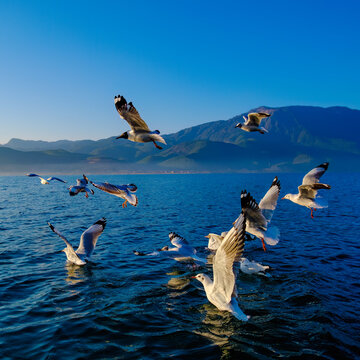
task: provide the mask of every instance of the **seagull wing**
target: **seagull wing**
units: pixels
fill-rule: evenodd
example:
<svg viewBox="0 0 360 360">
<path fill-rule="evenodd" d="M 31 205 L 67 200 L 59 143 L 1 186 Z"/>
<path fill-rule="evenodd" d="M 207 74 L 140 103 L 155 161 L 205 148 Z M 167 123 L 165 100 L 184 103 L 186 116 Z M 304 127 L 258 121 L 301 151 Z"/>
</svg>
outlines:
<svg viewBox="0 0 360 360">
<path fill-rule="evenodd" d="M 131 205 L 136 206 L 138 205 L 138 199 L 136 195 L 131 192 L 131 191 L 135 191 L 136 186 L 132 184 L 128 185 L 124 185 L 120 186 L 111 184 L 106 182 L 107 183 L 93 183 L 91 180 L 91 184 L 95 187 L 103 191 L 122 198 L 128 201 Z"/>
<path fill-rule="evenodd" d="M 329 164 L 328 162 L 325 162 L 314 168 L 304 176 L 302 183 L 302 185 L 311 185 L 319 182 L 320 177 L 325 173 L 328 168 Z"/>
<path fill-rule="evenodd" d="M 49 181 L 56 180 L 60 182 L 66 183 L 67 182 L 59 178 L 55 177 L 50 177 L 46 180 Z"/>
<path fill-rule="evenodd" d="M 67 247 L 69 254 L 69 256 L 67 253 L 68 260 L 69 260 L 76 263 L 80 265 L 80 264 L 84 265 L 85 263 L 77 254 L 74 250 L 72 246 L 68 240 L 50 223 L 48 221 L 48 224 L 51 230 L 55 233 L 64 241 L 67 246 Z"/>
<path fill-rule="evenodd" d="M 268 222 L 259 206 L 252 196 L 245 190 L 241 192 L 241 204 L 242 206 L 248 203 L 251 204 L 245 209 L 246 213 L 247 221 L 253 226 L 251 227 L 256 227 L 266 229 L 267 227 L 267 222 Z"/>
<path fill-rule="evenodd" d="M 259 207 L 261 210 L 268 223 L 270 222 L 277 204 L 277 202 L 281 188 L 280 183 L 277 176 L 276 176 L 273 181 L 269 189 L 259 204 Z"/>
<path fill-rule="evenodd" d="M 299 192 L 301 196 L 302 197 L 311 199 L 315 199 L 318 190 L 323 189 L 328 189 L 328 191 L 331 187 L 330 185 L 318 183 L 313 183 L 315 184 L 305 185 L 300 185 L 298 188 Z"/>
<path fill-rule="evenodd" d="M 34 173 L 28 173 L 30 174 L 26 174 L 26 176 L 33 177 L 40 177 L 40 176 Z"/>
<path fill-rule="evenodd" d="M 76 251 L 77 254 L 81 254 L 87 256 L 85 257 L 90 258 L 95 248 L 98 237 L 100 236 L 105 228 L 106 224 L 106 218 L 102 218 L 96 222 L 85 231 L 81 236 L 80 243 L 78 248 Z"/>
<path fill-rule="evenodd" d="M 266 117 L 269 117 L 270 115 L 266 113 L 249 113 L 248 115 L 248 119 L 245 125 L 254 126 L 259 126 L 261 122 L 262 119 Z"/>
<path fill-rule="evenodd" d="M 217 294 L 217 297 L 223 298 L 228 304 L 231 300 L 233 294 L 236 294 L 236 289 L 235 284 L 236 276 L 233 267 L 234 262 L 239 260 L 244 248 L 244 243 L 246 220 L 246 216 L 244 210 L 234 223 L 233 227 L 229 231 L 219 247 L 214 257 L 213 264 L 213 274 L 214 278 L 213 289 L 213 295 Z"/>
<path fill-rule="evenodd" d="M 126 99 L 122 96 L 118 95 L 117 98 L 115 95 L 114 101 L 116 109 L 118 112 L 121 118 L 127 121 L 130 126 L 132 130 L 137 131 L 141 130 L 150 132 L 150 130 L 147 125 L 131 102 L 127 103 Z"/>
</svg>

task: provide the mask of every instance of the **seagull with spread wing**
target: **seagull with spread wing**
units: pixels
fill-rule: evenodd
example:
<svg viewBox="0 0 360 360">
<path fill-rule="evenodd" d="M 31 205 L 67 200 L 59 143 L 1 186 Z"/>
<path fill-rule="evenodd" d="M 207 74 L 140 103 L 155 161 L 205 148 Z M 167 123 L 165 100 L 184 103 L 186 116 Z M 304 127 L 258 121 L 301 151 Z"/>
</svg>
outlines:
<svg viewBox="0 0 360 360">
<path fill-rule="evenodd" d="M 38 177 L 40 180 L 41 184 L 50 184 L 51 181 L 56 180 L 63 183 L 65 183 L 67 182 L 59 178 L 55 177 L 50 177 L 46 179 L 45 179 L 38 175 L 33 173 L 28 173 L 30 174 L 26 174 L 26 176 L 33 177 Z"/>
<path fill-rule="evenodd" d="M 91 258 L 91 256 L 94 251 L 97 241 L 99 237 L 102 233 L 105 228 L 106 224 L 106 218 L 101 218 L 92 225 L 81 235 L 79 247 L 76 252 L 70 243 L 52 224 L 48 222 L 48 224 L 52 231 L 58 235 L 66 244 L 66 248 L 62 250 L 66 255 L 68 261 L 73 263 L 77 265 L 85 265 L 87 261 Z"/>
<path fill-rule="evenodd" d="M 258 205 L 254 199 L 256 206 L 248 210 L 247 211 L 246 231 L 251 234 L 257 237 L 261 240 L 263 247 L 264 251 L 266 251 L 265 243 L 272 246 L 276 245 L 279 241 L 280 233 L 278 228 L 274 226 L 270 227 L 268 226 L 272 218 L 274 211 L 276 207 L 278 198 L 280 191 L 280 182 L 277 177 L 275 177 L 269 189 L 265 195 L 262 199 Z M 244 192 L 244 196 L 250 196 L 248 193 Z"/>
<path fill-rule="evenodd" d="M 160 134 L 159 130 L 151 131 L 134 106 L 131 102 L 127 103 L 126 99 L 122 96 L 119 95 L 114 97 L 115 106 L 121 118 L 127 121 L 131 128 L 131 130 L 123 133 L 123 134 L 117 137 L 117 139 L 121 138 L 131 140 L 129 141 L 144 143 L 149 142 L 153 142 L 156 148 L 163 149 L 155 142 L 157 141 L 166 144 L 165 140 L 158 134 Z"/>
<path fill-rule="evenodd" d="M 209 301 L 220 310 L 231 312 L 236 318 L 243 321 L 247 321 L 249 317 L 243 313 L 238 304 L 237 300 L 236 273 L 234 270 L 234 263 L 239 261 L 244 249 L 245 239 L 246 215 L 246 211 L 257 206 L 252 197 L 247 197 L 242 193 L 241 200 L 242 212 L 233 224 L 233 226 L 224 238 L 213 259 L 213 280 L 207 275 L 202 273 L 198 274 L 194 277 L 203 284 L 206 295 Z"/>
<path fill-rule="evenodd" d="M 137 191 L 137 187 L 135 184 L 119 185 L 114 185 L 107 182 L 103 183 L 95 183 L 91 181 L 89 182 L 95 187 L 103 191 L 113 195 L 121 198 L 125 200 L 122 204 L 123 208 L 127 207 L 127 202 L 136 207 L 138 204 L 138 199 L 136 195 L 133 193 Z"/>
<path fill-rule="evenodd" d="M 170 232 L 169 236 L 171 243 L 175 247 L 170 248 L 166 246 L 154 252 L 147 254 L 137 251 L 133 251 L 135 255 L 151 255 L 167 257 L 173 258 L 174 260 L 179 261 L 190 259 L 201 262 L 206 263 L 206 259 L 201 258 L 196 255 L 196 249 L 191 246 L 188 241 L 179 235 L 173 232 Z"/>
<path fill-rule="evenodd" d="M 262 134 L 263 134 L 268 131 L 263 127 L 259 127 L 261 122 L 263 118 L 267 118 L 271 116 L 271 115 L 267 113 L 260 112 L 258 113 L 249 113 L 247 119 L 244 115 L 243 117 L 245 121 L 245 123 L 243 124 L 239 123 L 234 127 L 236 127 L 248 132 L 253 132 L 258 131 Z"/>
<path fill-rule="evenodd" d="M 84 192 L 85 193 L 85 197 L 88 198 L 88 194 L 90 193 L 93 195 L 94 195 L 94 191 L 87 186 L 89 182 L 89 180 L 83 173 L 83 179 L 76 179 L 77 183 L 76 185 L 72 185 L 68 188 L 70 196 L 74 196 L 80 193 L 80 192 Z"/>
<path fill-rule="evenodd" d="M 319 180 L 326 171 L 328 169 L 329 163 L 325 162 L 316 167 L 306 174 L 303 179 L 302 184 L 298 188 L 298 194 L 287 194 L 281 199 L 287 199 L 295 203 L 308 208 L 311 210 L 311 218 L 314 218 L 313 213 L 318 208 L 325 208 L 328 206 L 326 200 L 317 196 L 318 190 L 323 189 L 331 190 L 331 186 L 327 184 L 320 183 Z"/>
</svg>

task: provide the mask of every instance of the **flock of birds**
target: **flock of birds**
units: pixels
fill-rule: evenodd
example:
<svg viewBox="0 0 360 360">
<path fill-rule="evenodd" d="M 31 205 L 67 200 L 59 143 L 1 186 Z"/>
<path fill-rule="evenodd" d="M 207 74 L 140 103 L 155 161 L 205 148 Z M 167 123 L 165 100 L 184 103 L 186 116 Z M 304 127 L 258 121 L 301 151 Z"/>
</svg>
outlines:
<svg viewBox="0 0 360 360">
<path fill-rule="evenodd" d="M 235 264 L 240 262 L 240 270 L 247 274 L 257 274 L 264 275 L 268 267 L 242 257 L 245 241 L 257 238 L 261 240 L 264 251 L 266 251 L 266 244 L 273 246 L 279 242 L 280 233 L 278 228 L 270 225 L 273 214 L 276 208 L 280 190 L 280 181 L 276 176 L 269 189 L 259 203 L 245 190 L 241 192 L 241 212 L 229 231 L 223 232 L 219 235 L 211 233 L 206 236 L 209 240 L 207 249 L 216 254 L 212 257 L 213 281 L 208 275 L 201 273 L 193 277 L 202 283 L 208 300 L 220 310 L 229 311 L 239 320 L 247 321 L 249 317 L 242 312 L 237 301 L 236 275 Z M 131 102 L 127 103 L 123 96 L 117 95 L 114 100 L 116 109 L 121 117 L 128 122 L 132 129 L 117 137 L 140 143 L 153 142 L 156 148 L 163 149 L 156 142 L 167 144 L 158 130 L 151 131 Z M 287 199 L 299 205 L 304 206 L 311 210 L 311 218 L 315 209 L 327 207 L 326 201 L 317 195 L 319 189 L 329 189 L 331 185 L 320 183 L 320 178 L 328 168 L 329 162 L 324 162 L 307 173 L 304 177 L 297 194 L 287 194 L 281 199 Z M 75 251 L 70 242 L 51 223 L 47 224 L 66 244 L 64 251 L 69 262 L 82 266 L 90 260 L 96 246 L 97 240 L 104 230 L 106 225 L 106 218 L 101 218 L 88 228 L 81 236 L 79 247 Z M 107 182 L 101 183 L 94 183 L 84 174 L 82 179 L 77 179 L 77 183 L 68 188 L 71 197 L 83 192 L 88 199 L 89 194 L 94 195 L 94 191 L 89 184 L 98 189 L 123 199 L 123 209 L 129 203 L 134 206 L 138 206 L 138 199 L 135 193 L 138 187 L 134 184 L 116 185 Z M 207 263 L 207 259 L 196 256 L 196 249 L 191 246 L 186 239 L 171 231 L 169 236 L 172 247 L 166 246 L 148 254 L 138 251 L 134 251 L 135 255 L 144 256 L 153 255 L 170 257 L 176 260 L 191 259 L 196 262 Z M 248 132 L 258 131 L 262 134 L 269 131 L 260 126 L 262 119 L 270 117 L 270 114 L 262 113 L 250 113 L 243 124 L 239 123 L 235 127 Z M 54 180 L 65 183 L 62 179 L 55 177 L 44 178 L 31 172 L 28 177 L 39 177 L 41 184 L 49 184 Z"/>
</svg>

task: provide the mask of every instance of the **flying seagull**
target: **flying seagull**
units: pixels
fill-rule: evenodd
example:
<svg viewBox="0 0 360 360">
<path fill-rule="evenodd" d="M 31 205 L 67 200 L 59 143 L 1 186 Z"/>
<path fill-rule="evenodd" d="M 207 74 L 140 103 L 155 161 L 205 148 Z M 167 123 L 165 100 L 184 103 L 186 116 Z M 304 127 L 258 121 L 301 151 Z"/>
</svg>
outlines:
<svg viewBox="0 0 360 360">
<path fill-rule="evenodd" d="M 317 197 L 318 190 L 323 189 L 331 190 L 331 186 L 327 184 L 319 183 L 319 180 L 328 168 L 329 164 L 328 162 L 324 162 L 307 173 L 303 179 L 302 184 L 298 188 L 298 194 L 287 194 L 281 199 L 287 199 L 295 203 L 308 208 L 311 210 L 311 217 L 314 218 L 313 213 L 313 209 L 315 212 L 317 208 L 323 208 L 327 207 L 327 203 L 325 199 Z"/>
<path fill-rule="evenodd" d="M 138 199 L 136 195 L 133 193 L 137 191 L 137 187 L 135 184 L 121 185 L 114 185 L 107 182 L 103 183 L 95 183 L 91 181 L 89 182 L 95 187 L 103 191 L 113 195 L 121 198 L 125 200 L 126 201 L 122 204 L 122 208 L 127 207 L 127 202 L 136 207 L 138 204 Z"/>
<path fill-rule="evenodd" d="M 50 184 L 51 181 L 56 180 L 63 183 L 65 183 L 67 182 L 59 178 L 55 177 L 50 177 L 46 179 L 45 179 L 38 175 L 33 173 L 28 173 L 30 174 L 26 174 L 26 176 L 33 177 L 38 177 L 40 180 L 42 185 L 43 184 Z"/>
<path fill-rule="evenodd" d="M 160 256 L 173 258 L 174 260 L 179 261 L 187 259 L 192 259 L 201 262 L 206 263 L 206 259 L 201 258 L 196 255 L 196 249 L 191 246 L 188 241 L 179 235 L 173 232 L 169 232 L 169 236 L 171 243 L 175 247 L 169 248 L 168 246 L 164 246 L 163 248 L 158 250 L 155 252 L 148 254 L 141 252 L 137 251 L 133 251 L 135 255 L 141 255 L 139 256 L 148 255 L 156 255 Z"/>
<path fill-rule="evenodd" d="M 237 301 L 236 274 L 234 270 L 234 262 L 239 261 L 244 249 L 246 220 L 246 211 L 256 206 L 256 204 L 251 197 L 246 197 L 242 194 L 241 199 L 242 211 L 239 217 L 237 218 L 232 227 L 223 240 L 214 257 L 213 262 L 213 280 L 207 275 L 202 273 L 198 274 L 194 277 L 203 284 L 208 300 L 220 310 L 229 311 L 238 319 L 243 321 L 247 321 L 249 317 L 245 315 L 239 306 Z"/>
<path fill-rule="evenodd" d="M 263 247 L 264 251 L 266 251 L 265 243 L 272 246 L 277 244 L 279 241 L 280 233 L 278 228 L 274 226 L 268 227 L 273 215 L 273 213 L 276 207 L 278 198 L 280 191 L 280 182 L 277 177 L 275 177 L 269 189 L 258 205 L 254 199 L 256 206 L 248 210 L 247 211 L 246 231 L 251 234 L 257 237 L 261 240 Z M 244 192 L 244 196 L 250 196 L 248 193 Z"/>
<path fill-rule="evenodd" d="M 149 142 L 153 142 L 156 148 L 163 149 L 155 141 L 162 142 L 160 143 L 166 144 L 165 140 L 159 135 L 160 131 L 159 130 L 151 131 L 150 130 L 147 125 L 131 102 L 127 103 L 126 99 L 122 96 L 119 95 L 114 97 L 115 106 L 121 118 L 127 121 L 131 128 L 131 130 L 123 133 L 123 134 L 117 137 L 117 139 L 121 138 L 131 140 L 129 141 L 144 143 Z"/>
<path fill-rule="evenodd" d="M 67 260 L 77 265 L 85 265 L 90 258 L 95 248 L 98 238 L 102 233 L 105 228 L 106 224 L 106 218 L 101 218 L 92 225 L 81 235 L 80 242 L 78 249 L 75 252 L 74 249 L 70 243 L 52 224 L 48 222 L 48 224 L 52 231 L 58 235 L 65 243 L 67 245 L 65 249 L 61 250 L 67 255 Z"/>
<path fill-rule="evenodd" d="M 85 197 L 88 198 L 88 193 L 94 194 L 94 191 L 87 186 L 89 182 L 89 180 L 83 173 L 83 179 L 78 179 L 76 180 L 77 184 L 75 185 L 73 185 L 68 188 L 70 196 L 74 196 L 81 192 L 83 192 L 85 193 Z"/>
<path fill-rule="evenodd" d="M 270 117 L 271 115 L 267 113 L 260 112 L 258 113 L 249 113 L 247 119 L 244 115 L 243 117 L 245 121 L 245 123 L 243 124 L 239 123 L 234 127 L 236 127 L 248 132 L 253 132 L 258 131 L 262 134 L 263 134 L 268 131 L 263 127 L 259 127 L 260 124 L 262 119 Z"/>
<path fill-rule="evenodd" d="M 240 270 L 244 273 L 249 275 L 256 274 L 262 275 L 265 276 L 271 276 L 267 274 L 265 274 L 265 271 L 269 269 L 270 267 L 266 265 L 265 266 L 261 264 L 254 261 L 250 261 L 246 258 L 242 257 L 240 260 Z"/>
</svg>

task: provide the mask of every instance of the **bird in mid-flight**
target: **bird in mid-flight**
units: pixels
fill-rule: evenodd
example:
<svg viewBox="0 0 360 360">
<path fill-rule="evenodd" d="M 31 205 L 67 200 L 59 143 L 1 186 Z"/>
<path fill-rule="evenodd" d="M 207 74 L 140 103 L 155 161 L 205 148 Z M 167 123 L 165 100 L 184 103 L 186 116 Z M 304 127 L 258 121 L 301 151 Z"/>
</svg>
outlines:
<svg viewBox="0 0 360 360">
<path fill-rule="evenodd" d="M 136 207 L 138 204 L 138 199 L 136 195 L 133 193 L 137 191 L 137 187 L 135 184 L 119 185 L 114 185 L 107 182 L 103 183 L 95 183 L 91 181 L 89 182 L 95 187 L 103 191 L 113 195 L 121 198 L 125 200 L 123 204 L 122 202 L 122 208 L 127 207 L 127 202 Z"/>
<path fill-rule="evenodd" d="M 56 180 L 63 183 L 65 183 L 67 182 L 59 178 L 55 177 L 50 177 L 46 179 L 45 179 L 38 175 L 33 173 L 28 173 L 30 174 L 26 174 L 26 176 L 33 177 L 38 177 L 40 180 L 41 184 L 50 184 L 51 181 Z"/>
<path fill-rule="evenodd" d="M 122 96 L 118 95 L 114 99 L 115 106 L 121 118 L 127 121 L 131 128 L 131 130 L 123 133 L 123 134 L 117 137 L 117 139 L 121 138 L 131 140 L 129 141 L 144 143 L 153 142 L 156 148 L 161 149 L 163 148 L 157 144 L 156 141 L 161 143 L 166 144 L 165 140 L 160 135 L 160 130 L 151 131 L 134 106 L 131 102 L 127 103 L 126 99 Z"/>
<path fill-rule="evenodd" d="M 52 224 L 48 222 L 48 224 L 52 231 L 58 235 L 65 243 L 68 246 L 62 250 L 67 255 L 67 260 L 77 265 L 85 265 L 90 258 L 95 248 L 98 238 L 102 233 L 105 228 L 106 224 L 106 218 L 101 218 L 92 225 L 81 235 L 79 247 L 76 252 L 70 243 Z"/>
<path fill-rule="evenodd" d="M 88 193 L 94 194 L 94 192 L 93 190 L 88 188 L 89 179 L 84 175 L 83 174 L 83 179 L 76 179 L 77 183 L 76 185 L 72 185 L 68 188 L 70 196 L 74 196 L 81 192 L 83 192 L 85 193 L 85 197 L 88 198 Z"/>
<path fill-rule="evenodd" d="M 327 207 L 327 201 L 321 197 L 317 197 L 318 190 L 323 189 L 331 189 L 331 185 L 320 183 L 319 181 L 320 177 L 325 173 L 328 168 L 329 164 L 328 162 L 324 162 L 307 173 L 303 178 L 302 185 L 298 186 L 298 194 L 287 194 L 281 199 L 287 199 L 295 203 L 308 208 L 311 210 L 311 217 L 314 218 L 313 213 L 313 209 L 315 212 L 317 208 L 323 208 Z"/>
<path fill-rule="evenodd" d="M 253 132 L 257 131 L 263 134 L 268 131 L 263 127 L 259 127 L 262 119 L 270 117 L 271 115 L 267 113 L 260 112 L 258 113 L 249 113 L 247 119 L 244 115 L 243 117 L 245 121 L 245 123 L 243 124 L 239 123 L 234 127 L 236 127 L 248 132 Z"/>
</svg>

